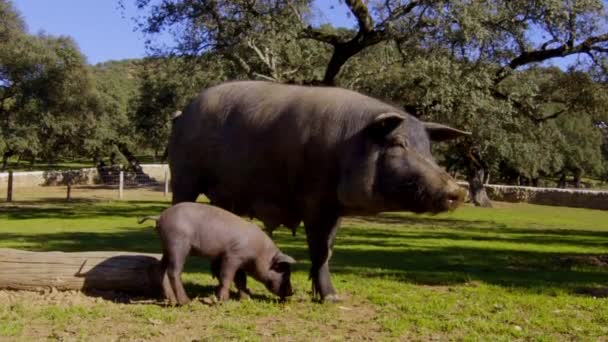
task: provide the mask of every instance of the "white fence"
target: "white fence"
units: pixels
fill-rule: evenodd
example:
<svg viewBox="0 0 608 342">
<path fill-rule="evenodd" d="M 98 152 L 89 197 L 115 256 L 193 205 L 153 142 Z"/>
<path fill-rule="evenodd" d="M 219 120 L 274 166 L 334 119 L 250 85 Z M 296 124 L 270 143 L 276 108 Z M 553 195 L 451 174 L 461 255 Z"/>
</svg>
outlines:
<svg viewBox="0 0 608 342">
<path fill-rule="evenodd" d="M 124 199 L 129 200 L 152 199 L 167 200 L 170 192 L 170 172 L 167 164 L 141 164 L 141 172 L 125 171 L 117 166 L 101 168 L 89 168 L 74 170 L 19 172 L 14 172 L 12 178 L 12 200 L 17 201 L 37 200 L 42 201 L 57 199 L 78 199 L 82 200 L 99 199 Z M 608 191 L 581 190 L 577 189 L 542 188 L 500 185 L 486 185 L 486 190 L 491 200 L 509 202 L 525 202 L 535 204 L 608 210 Z M 9 180 L 9 172 L 0 173 L 0 195 L 7 199 L 10 191 Z M 467 182 L 458 182 L 462 187 L 468 187 Z"/>
<path fill-rule="evenodd" d="M 120 166 L 112 166 L 100 168 L 88 168 L 73 170 L 34 171 L 28 172 L 8 172 L 0 173 L 0 192 L 6 195 L 7 201 L 56 199 L 61 198 L 69 200 L 76 199 L 125 199 L 126 194 L 137 194 L 133 196 L 126 196 L 130 199 L 147 198 L 151 195 L 157 195 L 161 192 L 163 197 L 167 197 L 170 190 L 170 173 L 167 164 L 142 164 L 140 172 L 126 171 Z"/>
</svg>

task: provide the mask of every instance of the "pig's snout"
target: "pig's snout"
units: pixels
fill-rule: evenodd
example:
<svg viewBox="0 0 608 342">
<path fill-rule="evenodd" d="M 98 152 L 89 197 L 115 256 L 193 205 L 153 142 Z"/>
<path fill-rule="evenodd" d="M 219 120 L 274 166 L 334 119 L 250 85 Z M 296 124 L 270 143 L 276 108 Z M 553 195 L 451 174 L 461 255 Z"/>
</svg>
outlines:
<svg viewBox="0 0 608 342">
<path fill-rule="evenodd" d="M 461 187 L 454 181 L 450 180 L 447 185 L 445 191 L 445 205 L 444 205 L 446 209 L 451 210 L 455 209 L 461 205 L 464 202 L 466 194 L 465 190 Z"/>
<path fill-rule="evenodd" d="M 466 192 L 462 187 L 458 185 L 454 179 L 445 172 L 441 172 L 430 178 L 428 189 L 429 193 L 427 198 L 431 201 L 427 202 L 428 207 L 426 211 L 437 213 L 454 210 L 462 204 L 465 200 Z"/>
<path fill-rule="evenodd" d="M 288 284 L 283 290 L 280 297 L 283 299 L 287 297 L 293 296 L 294 292 L 291 285 L 292 284 Z"/>
</svg>

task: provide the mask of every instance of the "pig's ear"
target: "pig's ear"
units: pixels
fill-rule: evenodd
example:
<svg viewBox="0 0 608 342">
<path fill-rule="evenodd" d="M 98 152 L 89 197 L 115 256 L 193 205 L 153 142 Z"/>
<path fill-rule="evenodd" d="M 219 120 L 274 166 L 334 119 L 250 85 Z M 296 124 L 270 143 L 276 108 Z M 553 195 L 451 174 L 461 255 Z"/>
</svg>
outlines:
<svg viewBox="0 0 608 342">
<path fill-rule="evenodd" d="M 271 269 L 277 270 L 278 271 L 283 270 L 286 265 L 287 267 L 287 264 L 291 265 L 296 263 L 295 259 L 281 252 L 278 252 L 273 258 L 271 266 Z"/>
<path fill-rule="evenodd" d="M 385 136 L 391 132 L 397 127 L 405 120 L 405 116 L 397 113 L 387 112 L 389 113 L 383 113 L 375 117 L 371 123 L 366 128 L 374 137 L 381 138 Z"/>
<path fill-rule="evenodd" d="M 430 140 L 439 142 L 442 141 L 458 138 L 458 137 L 471 135 L 471 132 L 464 131 L 460 130 L 444 125 L 432 122 L 425 122 L 424 125 L 425 128 Z"/>
</svg>

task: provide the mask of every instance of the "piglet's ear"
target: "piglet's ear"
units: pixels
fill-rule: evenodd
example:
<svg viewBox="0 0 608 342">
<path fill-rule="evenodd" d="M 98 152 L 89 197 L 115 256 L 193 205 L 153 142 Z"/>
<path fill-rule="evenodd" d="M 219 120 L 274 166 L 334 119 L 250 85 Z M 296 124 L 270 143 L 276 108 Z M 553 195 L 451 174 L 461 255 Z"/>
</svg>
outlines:
<svg viewBox="0 0 608 342">
<path fill-rule="evenodd" d="M 457 138 L 463 136 L 471 135 L 470 132 L 463 131 L 444 125 L 432 122 L 425 122 L 424 126 L 429 136 L 430 140 L 438 142 Z"/>
<path fill-rule="evenodd" d="M 278 252 L 273 259 L 274 263 L 285 263 L 294 264 L 297 262 L 292 257 L 281 252 Z"/>
<path fill-rule="evenodd" d="M 280 252 L 278 252 L 273 258 L 271 266 L 271 269 L 273 269 L 278 271 L 283 270 L 286 266 L 297 263 L 296 262 L 296 260 L 289 256 Z"/>
<path fill-rule="evenodd" d="M 387 112 L 389 113 L 383 113 L 375 117 L 373 121 L 368 125 L 367 129 L 374 137 L 381 138 L 385 136 L 391 132 L 401 124 L 405 120 L 405 116 L 397 113 Z"/>
</svg>

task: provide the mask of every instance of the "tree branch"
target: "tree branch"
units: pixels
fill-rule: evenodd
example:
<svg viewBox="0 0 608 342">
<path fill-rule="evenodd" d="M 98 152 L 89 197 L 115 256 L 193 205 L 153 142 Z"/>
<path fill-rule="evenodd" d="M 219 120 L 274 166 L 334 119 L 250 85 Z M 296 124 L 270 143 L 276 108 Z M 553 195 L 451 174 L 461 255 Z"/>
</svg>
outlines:
<svg viewBox="0 0 608 342">
<path fill-rule="evenodd" d="M 508 73 L 509 70 L 514 70 L 521 66 L 522 66 L 532 63 L 539 62 L 558 57 L 565 57 L 571 55 L 593 51 L 599 51 L 604 52 L 605 48 L 593 46 L 595 44 L 608 41 L 608 33 L 602 35 L 589 37 L 578 45 L 571 46 L 567 43 L 552 49 L 544 49 L 524 52 L 510 61 L 510 63 L 499 70 L 496 75 L 495 83 L 498 83 L 504 79 Z M 544 43 L 542 47 L 546 47 Z"/>
<path fill-rule="evenodd" d="M 349 39 L 336 33 L 328 33 L 315 29 L 310 26 L 304 29 L 299 36 L 303 38 L 307 38 L 323 42 L 332 45 L 334 49 L 326 70 L 322 83 L 328 85 L 333 85 L 336 77 L 347 60 L 369 46 L 374 45 L 392 38 L 388 30 L 387 25 L 391 22 L 400 18 L 409 13 L 416 7 L 422 3 L 422 0 L 412 0 L 406 5 L 400 6 L 393 10 L 385 3 L 389 12 L 389 16 L 381 23 L 375 27 L 367 5 L 364 0 L 345 0 L 345 3 L 357 19 L 359 29 L 356 35 Z"/>
<path fill-rule="evenodd" d="M 422 0 L 412 0 L 406 5 L 402 5 L 391 11 L 389 10 L 389 15 L 381 24 L 382 26 L 388 23 L 396 20 L 411 12 L 414 8 L 421 4 Z M 387 3 L 387 7 L 388 9 L 388 5 Z"/>
<path fill-rule="evenodd" d="M 366 4 L 364 4 L 362 0 L 345 0 L 345 4 L 346 4 L 357 19 L 359 28 L 359 33 L 363 34 L 364 33 L 369 33 L 374 29 L 373 24 L 373 20 L 370 15 L 368 8 Z"/>
<path fill-rule="evenodd" d="M 304 38 L 311 39 L 325 43 L 335 46 L 343 42 L 339 35 L 331 33 L 322 32 L 313 28 L 310 25 L 299 34 L 299 38 Z"/>
<path fill-rule="evenodd" d="M 250 74 L 251 72 L 251 68 L 245 60 L 244 60 L 239 56 L 235 54 L 231 53 L 229 54 L 225 54 L 226 57 L 232 60 L 241 67 L 246 74 Z"/>
</svg>

